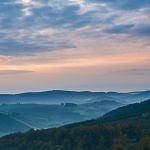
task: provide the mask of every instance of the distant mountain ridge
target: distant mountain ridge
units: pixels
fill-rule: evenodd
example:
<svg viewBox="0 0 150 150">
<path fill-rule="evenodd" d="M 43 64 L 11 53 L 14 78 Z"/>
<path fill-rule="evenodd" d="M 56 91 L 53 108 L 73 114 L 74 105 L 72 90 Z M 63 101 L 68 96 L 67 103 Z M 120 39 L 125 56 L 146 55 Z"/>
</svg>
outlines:
<svg viewBox="0 0 150 150">
<path fill-rule="evenodd" d="M 54 91 L 35 92 L 26 93 L 16 94 L 0 94 L 0 104 L 7 104 L 22 103 L 27 104 L 27 103 L 46 104 L 54 104 L 67 103 L 67 102 L 80 104 L 83 103 L 99 101 L 106 100 L 110 100 L 116 101 L 127 104 L 146 100 L 146 99 L 150 99 L 150 90 L 146 91 L 132 92 L 125 93 L 109 92 L 97 92 L 83 91 L 79 92 L 75 91 L 52 90 Z"/>
</svg>

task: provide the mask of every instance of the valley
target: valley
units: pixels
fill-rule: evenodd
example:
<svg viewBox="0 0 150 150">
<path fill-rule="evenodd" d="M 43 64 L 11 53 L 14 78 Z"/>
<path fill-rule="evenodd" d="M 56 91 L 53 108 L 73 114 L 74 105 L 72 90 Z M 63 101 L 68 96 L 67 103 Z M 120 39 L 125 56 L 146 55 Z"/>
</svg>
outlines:
<svg viewBox="0 0 150 150">
<path fill-rule="evenodd" d="M 27 93 L 22 94 L 10 95 L 0 95 L 0 115 L 6 117 L 1 117 L 0 120 L 2 123 L 0 128 L 0 136 L 6 135 L 12 133 L 18 132 L 22 132 L 26 131 L 30 129 L 43 129 L 59 127 L 65 125 L 98 118 L 98 117 L 102 116 L 108 112 L 122 106 L 128 105 L 131 98 L 133 102 L 137 102 L 149 99 L 150 97 L 150 91 L 146 91 L 126 93 L 108 92 L 107 93 L 103 92 L 89 92 L 61 91 L 49 91 L 45 92 Z M 6 126 L 2 125 L 3 124 L 8 124 L 12 127 L 10 129 Z M 16 123 L 18 127 L 16 131 Z M 8 119 L 6 122 L 6 118 Z"/>
</svg>

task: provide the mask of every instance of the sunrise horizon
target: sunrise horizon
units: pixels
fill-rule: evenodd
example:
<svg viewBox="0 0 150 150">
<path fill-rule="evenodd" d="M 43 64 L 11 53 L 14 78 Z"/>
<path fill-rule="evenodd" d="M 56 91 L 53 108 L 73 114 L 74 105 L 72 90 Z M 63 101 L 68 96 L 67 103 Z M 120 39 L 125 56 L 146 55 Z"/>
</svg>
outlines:
<svg viewBox="0 0 150 150">
<path fill-rule="evenodd" d="M 138 90 L 149 89 L 150 77 L 150 43 L 149 45 L 150 29 L 149 3 L 147 0 L 142 2 L 140 0 L 134 1 L 127 0 L 124 2 L 118 0 L 114 3 L 110 0 L 105 1 L 101 0 L 87 1 L 89 0 L 65 0 L 61 1 L 57 0 L 52 1 L 46 0 L 14 0 L 16 1 L 8 0 L 0 2 L 0 59 L 0 93 L 16 93 L 28 91 L 40 91 L 44 89 L 86 90 L 103 91 L 134 91 Z"/>
</svg>

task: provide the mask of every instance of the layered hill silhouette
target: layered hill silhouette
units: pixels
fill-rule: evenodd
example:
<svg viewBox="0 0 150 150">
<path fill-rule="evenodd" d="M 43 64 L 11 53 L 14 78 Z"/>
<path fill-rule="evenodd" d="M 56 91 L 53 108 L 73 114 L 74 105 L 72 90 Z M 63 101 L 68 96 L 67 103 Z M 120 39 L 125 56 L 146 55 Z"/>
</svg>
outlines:
<svg viewBox="0 0 150 150">
<path fill-rule="evenodd" d="M 31 128 L 38 129 L 47 128 L 58 127 L 63 125 L 82 121 L 91 119 L 96 118 L 103 115 L 104 114 L 109 111 L 119 107 L 123 105 L 119 103 L 114 101 L 100 101 L 102 102 L 97 102 L 82 104 L 67 103 L 51 105 L 41 104 L 4 104 L 0 106 L 0 112 L 1 112 L 8 115 L 12 118 L 26 124 Z M 4 126 L 3 128 L 0 128 L 0 133 L 4 132 L 3 133 L 2 136 L 6 132 L 6 134 L 16 132 L 16 130 L 7 131 Z M 4 125 L 7 122 L 4 122 L 2 118 L 0 118 L 0 122 L 3 122 Z M 13 126 L 13 122 L 10 121 L 8 125 Z M 18 128 L 17 132 L 18 131 L 25 131 L 21 129 L 23 128 Z"/>
<path fill-rule="evenodd" d="M 132 102 L 133 103 L 134 102 L 146 100 L 150 98 L 150 91 L 129 92 L 127 93 L 109 92 L 95 92 L 83 91 L 79 92 L 75 91 L 70 91 L 52 90 L 54 91 L 35 92 L 26 93 L 16 94 L 0 94 L 0 104 L 11 104 L 18 103 L 27 104 L 31 103 L 42 104 L 51 104 L 70 103 L 76 103 L 80 104 L 88 102 L 90 103 L 93 102 L 101 101 L 103 100 L 116 101 L 127 104 Z"/>
<path fill-rule="evenodd" d="M 0 149 L 9 150 L 11 149 L 20 150 L 26 149 L 31 150 L 63 150 L 101 150 L 99 149 L 108 150 L 129 150 L 133 149 L 138 150 L 149 150 L 150 146 L 150 100 L 148 100 L 143 102 L 125 106 L 112 111 L 100 118 L 89 121 L 68 125 L 63 127 L 44 130 L 40 130 L 36 131 L 32 130 L 26 133 L 19 133 L 6 136 L 0 139 Z"/>
<path fill-rule="evenodd" d="M 20 131 L 21 132 L 26 131 L 26 129 L 44 129 L 63 126 L 64 125 L 83 121 L 97 118 L 103 115 L 108 112 L 117 108 L 134 102 L 138 102 L 143 101 L 150 98 L 150 91 L 144 91 L 124 93 L 112 92 L 95 92 L 83 91 L 84 92 L 52 90 L 54 91 L 34 92 L 18 94 L 0 94 L 0 113 L 10 118 L 9 125 L 12 127 L 10 131 L 5 124 L 9 124 L 3 120 L 3 118 L 0 118 L 0 122 L 5 125 L 0 129 L 0 136 L 1 136 Z M 17 125 L 14 125 L 14 122 L 17 122 Z M 15 127 L 15 126 L 17 126 L 17 131 Z"/>
</svg>

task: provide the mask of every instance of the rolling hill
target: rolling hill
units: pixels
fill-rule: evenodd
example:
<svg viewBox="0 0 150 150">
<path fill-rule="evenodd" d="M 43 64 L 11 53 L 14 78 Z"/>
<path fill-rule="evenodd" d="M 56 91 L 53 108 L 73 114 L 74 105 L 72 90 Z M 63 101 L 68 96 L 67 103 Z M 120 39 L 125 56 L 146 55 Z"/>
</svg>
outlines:
<svg viewBox="0 0 150 150">
<path fill-rule="evenodd" d="M 108 113 L 102 117 L 94 120 L 73 124 L 65 126 L 58 128 L 49 129 L 45 130 L 40 130 L 36 131 L 32 130 L 26 133 L 19 133 L 6 136 L 0 139 L 0 149 L 11 150 L 9 149 L 22 150 L 26 149 L 31 150 L 63 150 L 101 150 L 99 149 L 108 150 L 149 150 L 150 146 L 150 100 L 141 103 L 125 106 Z M 119 119 L 118 116 L 122 116 Z"/>
<path fill-rule="evenodd" d="M 38 104 L 51 104 L 70 103 L 78 103 L 76 104 L 90 103 L 104 100 L 115 101 L 122 103 L 128 104 L 130 103 L 142 101 L 146 100 L 150 98 L 150 91 L 129 92 L 127 93 L 108 92 L 95 92 L 83 91 L 79 92 L 73 91 L 68 91 L 55 90 L 51 91 L 39 92 L 35 92 L 16 94 L 0 94 L 0 104 L 13 104 L 17 103 L 26 104 L 33 104 L 31 103 Z"/>
<path fill-rule="evenodd" d="M 0 136 L 7 134 L 8 134 L 21 131 L 26 131 L 30 129 L 30 127 L 22 122 L 22 121 L 17 120 L 10 116 L 11 115 L 5 115 L 7 114 L 0 113 Z"/>
<path fill-rule="evenodd" d="M 127 93 L 109 92 L 91 92 L 85 91 L 81 92 L 71 91 L 66 91 L 55 90 L 51 91 L 39 92 L 34 92 L 18 94 L 0 94 L 0 112 L 14 119 L 19 122 L 28 126 L 28 129 L 34 128 L 35 129 L 45 129 L 55 127 L 59 127 L 67 124 L 79 122 L 97 118 L 112 110 L 125 105 L 131 103 L 131 100 L 137 102 L 142 101 L 150 97 L 150 91 L 131 92 Z M 19 132 L 24 131 L 21 124 L 21 127 L 17 130 L 14 128 L 12 128 L 11 133 Z M 3 128 L 1 128 L 1 132 L 4 133 L 0 135 L 6 135 L 11 132 L 8 132 Z M 0 122 L 4 122 L 3 121 L 0 117 Z M 13 126 L 10 121 L 10 126 Z"/>
<path fill-rule="evenodd" d="M 57 127 L 68 124 L 87 120 L 91 119 L 96 118 L 103 115 L 104 114 L 109 111 L 119 107 L 123 105 L 119 103 L 114 101 L 103 101 L 99 102 L 90 103 L 82 104 L 66 103 L 54 105 L 38 104 L 4 104 L 0 106 L 0 111 L 4 114 L 6 114 L 15 119 L 25 123 L 26 124 L 31 128 L 37 129 L 48 128 Z M 22 128 L 18 128 L 17 132 L 18 131 L 23 131 Z M 2 121 L 0 117 L 0 122 L 4 122 Z M 6 135 L 7 133 L 4 129 L 4 133 L 6 132 Z M 8 124 L 11 125 L 11 122 Z M 13 131 L 16 132 L 16 130 Z"/>
</svg>

